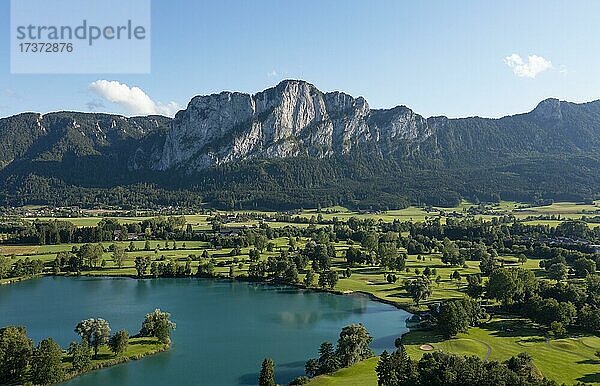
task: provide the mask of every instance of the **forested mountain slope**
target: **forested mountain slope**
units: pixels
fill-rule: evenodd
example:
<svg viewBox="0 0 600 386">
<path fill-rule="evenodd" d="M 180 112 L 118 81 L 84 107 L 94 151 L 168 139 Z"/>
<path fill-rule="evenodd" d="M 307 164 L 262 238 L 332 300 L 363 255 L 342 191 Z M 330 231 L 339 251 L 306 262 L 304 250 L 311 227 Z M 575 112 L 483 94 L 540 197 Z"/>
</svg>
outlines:
<svg viewBox="0 0 600 386">
<path fill-rule="evenodd" d="M 370 108 L 366 100 L 338 92 L 323 93 L 306 81 L 287 80 L 274 87 L 253 95 L 231 92 L 196 97 L 172 119 L 160 116 L 126 118 L 107 114 L 61 112 L 45 114 L 25 113 L 0 120 L 0 189 L 3 204 L 54 203 L 91 205 L 106 204 L 127 206 L 208 202 L 218 206 L 250 208 L 285 208 L 334 204 L 380 208 L 404 206 L 409 203 L 454 204 L 462 197 L 495 200 L 502 198 L 523 200 L 554 199 L 584 200 L 596 197 L 600 190 L 600 101 L 578 104 L 551 99 L 543 100 L 532 112 L 495 119 L 474 117 L 455 119 L 440 117 L 424 118 L 403 105 L 385 110 Z"/>
</svg>

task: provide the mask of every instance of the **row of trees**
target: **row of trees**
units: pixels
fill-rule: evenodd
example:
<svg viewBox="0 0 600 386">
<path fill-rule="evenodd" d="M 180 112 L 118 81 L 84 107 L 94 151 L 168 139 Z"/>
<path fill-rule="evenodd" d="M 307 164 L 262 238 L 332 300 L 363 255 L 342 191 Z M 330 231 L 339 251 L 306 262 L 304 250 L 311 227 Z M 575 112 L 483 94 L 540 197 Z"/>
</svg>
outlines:
<svg viewBox="0 0 600 386">
<path fill-rule="evenodd" d="M 107 218 L 100 220 L 96 226 L 77 227 L 72 222 L 59 220 L 44 221 L 36 220 L 32 222 L 24 221 L 12 223 L 10 227 L 3 227 L 3 232 L 9 235 L 8 240 L 12 243 L 23 243 L 44 245 L 68 243 L 94 243 L 112 241 L 116 239 L 121 240 L 126 240 L 129 234 L 142 235 L 147 239 L 165 239 L 169 238 L 188 239 L 191 229 L 186 228 L 186 219 L 182 216 L 171 216 L 167 217 L 159 216 L 137 222 L 124 224 L 113 218 Z"/>
<path fill-rule="evenodd" d="M 390 354 L 386 351 L 382 353 L 376 367 L 379 386 L 465 386 L 498 385 L 545 386 L 552 386 L 557 384 L 541 376 L 535 366 L 531 357 L 527 353 L 522 353 L 502 363 L 494 361 L 484 361 L 476 356 L 461 356 L 454 354 L 439 352 L 425 353 L 419 361 L 412 360 L 408 355 L 404 346 L 400 345 L 397 350 Z"/>
<path fill-rule="evenodd" d="M 44 265 L 42 261 L 37 259 L 31 259 L 27 257 L 23 259 L 17 259 L 13 261 L 13 259 L 0 255 L 0 279 L 14 278 L 38 275 L 43 272 Z"/>
</svg>

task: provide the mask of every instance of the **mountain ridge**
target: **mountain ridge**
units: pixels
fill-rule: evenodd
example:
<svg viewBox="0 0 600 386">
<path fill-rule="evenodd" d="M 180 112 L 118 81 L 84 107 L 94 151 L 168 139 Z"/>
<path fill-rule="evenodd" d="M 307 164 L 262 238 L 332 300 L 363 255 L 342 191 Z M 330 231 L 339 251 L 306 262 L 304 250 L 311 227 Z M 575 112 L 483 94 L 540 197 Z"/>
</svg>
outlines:
<svg viewBox="0 0 600 386">
<path fill-rule="evenodd" d="M 32 178 L 42 178 L 71 192 L 89 189 L 107 189 L 139 183 L 150 183 L 168 191 L 183 189 L 217 201 L 261 201 L 260 195 L 279 195 L 278 201 L 297 200 L 306 192 L 315 200 L 319 189 L 330 192 L 329 202 L 376 202 L 375 197 L 384 193 L 395 197 L 390 202 L 397 206 L 407 202 L 448 201 L 437 196 L 446 195 L 452 203 L 461 197 L 476 196 L 494 200 L 511 196 L 529 199 L 569 197 L 586 198 L 595 197 L 600 189 L 599 161 L 600 145 L 600 100 L 578 104 L 547 97 L 530 112 L 497 118 L 436 116 L 425 118 L 404 105 L 386 109 L 372 109 L 363 97 L 354 97 L 341 91 L 323 92 L 307 81 L 285 80 L 275 86 L 254 94 L 225 91 L 213 94 L 196 96 L 172 118 L 157 116 L 126 117 L 114 114 L 69 112 L 23 113 L 0 119 L 0 191 L 8 203 L 15 199 Z M 369 199 L 360 196 L 366 188 Z"/>
</svg>

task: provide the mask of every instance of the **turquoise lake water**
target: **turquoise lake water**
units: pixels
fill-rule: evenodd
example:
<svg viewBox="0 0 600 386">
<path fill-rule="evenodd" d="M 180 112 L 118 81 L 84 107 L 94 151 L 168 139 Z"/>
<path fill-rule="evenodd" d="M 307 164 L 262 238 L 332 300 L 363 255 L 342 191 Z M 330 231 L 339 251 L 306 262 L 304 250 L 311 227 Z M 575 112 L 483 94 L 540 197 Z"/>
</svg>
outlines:
<svg viewBox="0 0 600 386">
<path fill-rule="evenodd" d="M 79 337 L 72 331 L 79 320 L 91 317 L 100 317 L 109 321 L 112 331 L 127 329 L 132 335 L 138 332 L 145 314 L 157 308 L 170 312 L 177 327 L 173 334 L 173 348 L 168 352 L 87 374 L 66 383 L 73 386 L 136 385 L 256 385 L 261 363 L 264 357 L 272 357 L 276 364 L 276 381 L 283 384 L 304 373 L 304 363 L 306 359 L 317 356 L 317 349 L 321 342 L 327 340 L 336 343 L 340 328 L 351 323 L 363 323 L 374 338 L 372 348 L 377 352 L 394 349 L 394 340 L 407 330 L 405 320 L 412 315 L 392 306 L 373 301 L 363 295 L 336 295 L 287 287 L 201 279 L 160 279 L 138 280 L 126 278 L 77 278 L 47 277 L 0 287 L 0 326 L 13 325 L 26 325 L 30 337 L 36 342 L 51 335 L 64 348 Z"/>
</svg>

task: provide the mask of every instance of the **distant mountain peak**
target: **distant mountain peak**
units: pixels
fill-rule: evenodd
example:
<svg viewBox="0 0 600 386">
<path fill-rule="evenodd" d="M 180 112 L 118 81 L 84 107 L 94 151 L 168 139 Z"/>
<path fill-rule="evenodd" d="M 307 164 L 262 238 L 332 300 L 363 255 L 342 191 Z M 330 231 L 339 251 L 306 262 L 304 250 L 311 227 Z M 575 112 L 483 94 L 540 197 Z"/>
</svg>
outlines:
<svg viewBox="0 0 600 386">
<path fill-rule="evenodd" d="M 534 117 L 538 119 L 553 120 L 558 120 L 562 119 L 562 111 L 561 106 L 562 102 L 556 98 L 547 98 L 539 103 L 536 107 L 532 112 Z"/>
</svg>

